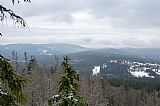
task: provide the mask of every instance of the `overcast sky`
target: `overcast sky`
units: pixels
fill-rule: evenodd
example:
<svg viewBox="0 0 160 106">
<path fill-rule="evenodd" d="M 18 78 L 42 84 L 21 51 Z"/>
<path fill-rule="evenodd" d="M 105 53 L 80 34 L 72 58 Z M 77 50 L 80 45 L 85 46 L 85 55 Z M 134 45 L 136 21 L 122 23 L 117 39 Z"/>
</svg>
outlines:
<svg viewBox="0 0 160 106">
<path fill-rule="evenodd" d="M 17 43 L 65 43 L 76 44 L 88 47 L 141 47 L 159 47 L 160 43 L 160 0 L 31 0 L 31 3 L 25 3 L 21 2 L 20 4 L 12 5 L 11 0 L 1 0 L 0 4 L 9 8 L 19 15 L 21 15 L 27 22 L 29 29 L 18 28 L 12 24 L 12 21 L 4 22 L 0 24 L 0 30 L 4 36 L 0 40 L 0 44 Z"/>
</svg>

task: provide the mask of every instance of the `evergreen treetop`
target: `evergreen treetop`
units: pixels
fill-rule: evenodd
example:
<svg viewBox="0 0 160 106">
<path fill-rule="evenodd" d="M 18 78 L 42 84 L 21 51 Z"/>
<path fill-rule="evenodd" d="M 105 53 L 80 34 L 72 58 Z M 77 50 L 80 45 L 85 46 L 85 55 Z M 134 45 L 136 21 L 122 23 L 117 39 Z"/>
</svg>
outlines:
<svg viewBox="0 0 160 106">
<path fill-rule="evenodd" d="M 64 72 L 64 73 L 60 78 L 59 86 L 60 84 L 59 90 L 59 94 L 57 95 L 52 96 L 52 97 L 49 101 L 49 105 L 53 105 L 52 104 L 59 106 L 86 106 L 87 104 L 83 101 L 82 97 L 79 96 L 78 93 L 80 87 L 78 83 L 79 79 L 79 74 L 77 74 L 76 69 L 75 71 L 74 67 L 69 64 L 69 60 L 71 60 L 67 55 L 66 57 L 65 55 L 64 60 L 62 63 L 62 68 Z"/>
<path fill-rule="evenodd" d="M 0 106 L 17 106 L 19 103 L 23 103 L 26 99 L 26 98 L 22 91 L 24 86 L 27 81 L 27 79 L 19 75 L 17 75 L 13 68 L 8 59 L 6 59 L 2 56 L 0 54 Z"/>
</svg>

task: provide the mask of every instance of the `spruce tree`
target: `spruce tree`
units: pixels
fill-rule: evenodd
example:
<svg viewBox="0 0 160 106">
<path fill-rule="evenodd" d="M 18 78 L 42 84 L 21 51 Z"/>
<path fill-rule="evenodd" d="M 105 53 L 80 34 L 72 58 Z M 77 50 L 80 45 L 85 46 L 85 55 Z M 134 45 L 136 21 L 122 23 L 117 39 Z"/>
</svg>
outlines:
<svg viewBox="0 0 160 106">
<path fill-rule="evenodd" d="M 25 99 L 25 97 L 22 91 L 23 88 L 27 80 L 27 79 L 17 74 L 14 69 L 9 60 L 5 58 L 0 54 L 0 106 L 16 106 L 20 103 L 22 103 Z M 0 20 L 3 24 L 3 21 L 6 21 L 8 17 L 8 15 L 10 16 L 9 18 L 14 21 L 12 22 L 16 24 L 19 26 L 24 28 L 28 26 L 27 25 L 24 19 L 20 16 L 16 14 L 10 9 L 7 8 L 0 3 Z M 20 0 L 11 0 L 13 4 L 17 1 L 17 3 L 20 3 Z M 30 2 L 30 0 L 22 0 L 25 2 Z M 2 37 L 2 33 L 0 33 L 1 38 Z"/>
<path fill-rule="evenodd" d="M 17 74 L 16 73 L 9 61 L 10 60 L 5 59 L 4 57 L 0 55 L 0 106 L 16 106 L 20 103 L 23 103 L 26 99 L 26 98 L 22 91 L 24 86 L 27 81 L 28 80 L 23 77 Z"/>
<path fill-rule="evenodd" d="M 82 97 L 79 96 L 78 93 L 80 87 L 78 83 L 79 79 L 79 76 L 73 66 L 72 67 L 69 63 L 70 58 L 67 55 L 66 57 L 65 55 L 64 60 L 62 64 L 62 68 L 64 72 L 64 73 L 65 74 L 61 75 L 59 85 L 59 94 L 57 95 L 52 96 L 50 100 L 49 99 L 49 104 L 50 106 L 54 105 L 59 106 L 86 106 L 87 104 L 83 101 Z"/>
</svg>

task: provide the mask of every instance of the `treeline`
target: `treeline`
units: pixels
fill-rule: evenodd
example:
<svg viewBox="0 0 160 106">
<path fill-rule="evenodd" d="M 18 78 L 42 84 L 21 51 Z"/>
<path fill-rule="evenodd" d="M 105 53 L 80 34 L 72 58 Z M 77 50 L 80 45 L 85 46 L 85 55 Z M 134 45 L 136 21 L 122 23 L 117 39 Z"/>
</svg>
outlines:
<svg viewBox="0 0 160 106">
<path fill-rule="evenodd" d="M 127 77 L 132 75 L 126 70 L 130 67 L 127 65 L 120 64 L 108 62 L 106 63 L 107 67 L 103 68 L 101 68 L 101 73 L 104 78 L 107 77 Z"/>
<path fill-rule="evenodd" d="M 118 87 L 123 86 L 127 89 L 132 88 L 136 90 L 145 90 L 149 92 L 156 91 L 154 90 L 160 91 L 160 79 L 158 78 L 145 78 L 147 77 L 138 78 L 134 77 L 122 78 L 118 77 L 120 78 L 115 78 L 111 77 L 113 78 L 109 77 L 111 78 L 105 78 L 105 80 L 106 80 L 113 86 Z"/>
</svg>

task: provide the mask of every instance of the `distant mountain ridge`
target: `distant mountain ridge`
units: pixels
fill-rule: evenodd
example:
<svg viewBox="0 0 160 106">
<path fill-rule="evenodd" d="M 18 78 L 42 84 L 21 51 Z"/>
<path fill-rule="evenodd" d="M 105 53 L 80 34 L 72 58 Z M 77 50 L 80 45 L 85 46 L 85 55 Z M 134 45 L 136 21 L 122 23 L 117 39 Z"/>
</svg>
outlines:
<svg viewBox="0 0 160 106">
<path fill-rule="evenodd" d="M 115 48 L 117 49 L 113 48 L 104 48 L 100 49 L 95 49 L 91 51 L 100 53 L 115 54 L 128 55 L 132 55 L 144 57 L 160 57 L 160 48 L 117 48 L 119 49 Z"/>
<path fill-rule="evenodd" d="M 0 53 L 6 55 L 11 55 L 8 53 L 12 53 L 10 52 L 15 51 L 21 54 L 21 53 L 28 52 L 29 54 L 36 55 L 48 55 L 67 54 L 81 52 L 91 52 L 93 53 L 114 54 L 129 55 L 144 56 L 159 57 L 160 55 L 160 48 L 104 48 L 98 49 L 94 48 L 88 48 L 73 44 L 54 43 L 52 44 L 26 44 L 21 43 L 17 44 L 14 44 L 0 45 Z"/>
<path fill-rule="evenodd" d="M 160 66 L 160 48 L 115 48 L 104 48 L 100 49 L 92 48 L 88 48 L 77 45 L 71 44 L 60 44 L 54 43 L 56 44 L 16 44 L 0 45 L 0 54 L 12 60 L 12 53 L 13 51 L 17 52 L 19 62 L 25 61 L 24 60 L 24 52 L 28 53 L 27 54 L 28 59 L 30 59 L 30 56 L 35 56 L 38 61 L 41 65 L 45 64 L 49 69 L 54 63 L 55 59 L 55 55 L 57 55 L 59 60 L 61 61 L 64 55 L 68 55 L 72 58 L 71 63 L 79 70 L 83 70 L 85 66 L 87 68 L 86 69 L 90 71 L 90 75 L 92 73 L 91 70 L 96 66 L 100 66 L 107 65 L 107 68 L 103 69 L 102 70 L 103 75 L 106 76 L 110 75 L 115 76 L 123 76 L 121 77 L 127 76 L 131 76 L 131 74 L 135 74 L 140 73 L 148 75 L 154 75 L 151 77 L 160 77 L 159 73 L 160 69 L 159 67 L 158 72 L 158 75 L 155 71 L 155 67 L 150 65 L 150 67 L 148 66 L 141 67 L 141 65 L 136 69 L 139 70 L 144 69 L 146 68 L 150 70 L 146 70 L 142 73 L 142 71 L 138 71 L 136 72 L 132 70 L 130 73 L 127 71 L 130 64 L 120 64 L 125 62 L 123 61 L 134 63 L 132 62 L 137 62 L 137 64 L 159 64 L 156 66 Z M 121 61 L 118 63 L 114 63 L 109 61 L 114 61 Z M 109 71 L 112 70 L 111 72 Z"/>
<path fill-rule="evenodd" d="M 155 58 L 160 59 L 160 48 L 117 48 L 104 48 L 98 49 L 94 48 L 88 48 L 73 44 L 54 43 L 52 44 L 24 44 L 18 43 L 20 44 L 14 44 L 0 45 L 0 54 L 1 54 L 7 57 L 11 56 L 11 54 L 13 51 L 17 52 L 20 57 L 22 57 L 24 56 L 24 52 L 27 52 L 28 56 L 29 56 L 33 55 L 37 57 L 42 56 L 52 56 L 59 55 L 74 54 L 78 53 L 79 54 L 98 54 L 104 55 L 108 54 L 121 55 L 129 55 L 141 57 L 151 57 Z"/>
<path fill-rule="evenodd" d="M 26 52 L 27 52 L 28 55 L 36 55 L 34 56 L 41 55 L 61 55 L 71 53 L 75 53 L 77 52 L 89 50 L 89 49 L 78 45 L 70 44 L 60 44 L 56 43 L 54 44 L 14 44 L 0 45 L 0 54 L 7 56 L 7 57 L 10 56 L 13 51 L 17 52 L 19 55 L 23 55 L 25 51 Z"/>
</svg>

